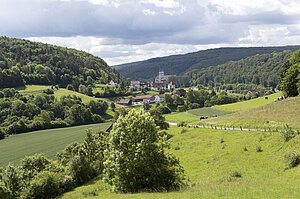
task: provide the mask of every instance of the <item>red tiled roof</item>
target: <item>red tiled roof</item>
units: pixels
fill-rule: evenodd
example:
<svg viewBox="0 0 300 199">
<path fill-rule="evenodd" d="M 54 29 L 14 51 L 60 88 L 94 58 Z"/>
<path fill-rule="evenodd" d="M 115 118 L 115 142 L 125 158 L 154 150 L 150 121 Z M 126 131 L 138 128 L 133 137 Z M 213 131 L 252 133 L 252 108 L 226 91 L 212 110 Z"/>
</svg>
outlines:
<svg viewBox="0 0 300 199">
<path fill-rule="evenodd" d="M 136 100 L 141 99 L 139 100 L 145 99 L 149 99 L 153 96 L 151 95 L 143 95 L 145 96 L 132 97 L 132 99 Z"/>
</svg>

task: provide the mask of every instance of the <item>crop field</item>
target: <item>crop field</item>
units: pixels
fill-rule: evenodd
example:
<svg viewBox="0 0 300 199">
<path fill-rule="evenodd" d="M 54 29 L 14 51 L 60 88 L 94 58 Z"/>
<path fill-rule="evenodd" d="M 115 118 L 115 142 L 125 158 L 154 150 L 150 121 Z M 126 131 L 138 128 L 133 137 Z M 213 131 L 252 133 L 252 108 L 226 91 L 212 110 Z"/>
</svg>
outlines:
<svg viewBox="0 0 300 199">
<path fill-rule="evenodd" d="M 266 105 L 274 102 L 274 100 L 283 95 L 282 92 L 281 92 L 270 95 L 267 95 L 268 99 L 265 99 L 265 97 L 261 97 L 254 99 L 241 102 L 234 103 L 230 104 L 221 105 L 217 105 L 213 107 L 215 109 L 227 111 L 234 112 L 236 112 L 248 110 Z"/>
<path fill-rule="evenodd" d="M 171 148 L 170 150 L 180 161 L 184 168 L 189 181 L 187 187 L 179 191 L 155 193 L 119 194 L 110 192 L 108 185 L 103 183 L 100 177 L 63 195 L 61 199 L 82 198 L 108 198 L 116 199 L 120 198 L 125 199 L 143 199 L 154 198 L 164 199 L 206 198 L 289 198 L 293 199 L 300 198 L 300 166 L 289 169 L 287 169 L 287 162 L 284 157 L 288 153 L 294 151 L 300 151 L 300 135 L 287 142 L 283 141 L 282 135 L 279 133 L 235 131 L 194 128 L 172 127 L 167 132 L 173 135 Z M 262 152 L 257 152 L 257 147 L 261 147 Z"/>
<path fill-rule="evenodd" d="M 205 123 L 216 125 L 235 126 L 239 127 L 240 126 L 250 128 L 270 129 L 273 130 L 277 128 L 279 130 L 283 130 L 285 124 L 292 128 L 300 130 L 300 97 L 294 97 L 292 98 L 288 98 L 282 101 L 274 102 L 270 104 L 260 107 L 249 110 L 239 112 L 232 114 L 206 120 Z"/>
<path fill-rule="evenodd" d="M 55 159 L 56 153 L 62 150 L 69 144 L 76 141 L 78 142 L 82 142 L 85 136 L 85 130 L 89 128 L 96 130 L 104 130 L 108 128 L 111 123 L 102 123 L 100 124 L 96 124 L 77 126 L 73 127 L 63 128 L 44 130 L 27 133 L 16 135 L 10 136 L 3 140 L 0 140 L 0 166 L 6 166 L 9 162 L 13 162 L 17 164 L 19 160 L 27 156 L 33 155 L 37 153 L 42 153 L 48 157 L 48 158 Z"/>
</svg>

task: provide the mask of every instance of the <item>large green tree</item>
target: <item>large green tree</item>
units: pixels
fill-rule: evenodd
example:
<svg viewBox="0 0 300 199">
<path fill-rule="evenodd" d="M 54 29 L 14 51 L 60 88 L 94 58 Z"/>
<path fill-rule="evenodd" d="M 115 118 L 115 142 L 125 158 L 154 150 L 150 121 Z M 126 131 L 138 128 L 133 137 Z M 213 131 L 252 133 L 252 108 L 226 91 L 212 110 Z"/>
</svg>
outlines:
<svg viewBox="0 0 300 199">
<path fill-rule="evenodd" d="M 284 63 L 281 69 L 280 74 L 280 78 L 282 86 L 282 88 L 286 96 L 296 96 L 299 94 L 300 88 L 300 51 L 296 51 L 291 57 L 291 58 Z"/>
<path fill-rule="evenodd" d="M 133 109 L 125 116 L 120 116 L 115 124 L 111 135 L 109 149 L 106 155 L 106 160 L 104 164 L 105 170 L 104 174 L 105 174 L 104 180 L 110 184 L 114 191 L 123 192 L 156 191 L 178 189 L 183 184 L 184 176 L 184 171 L 179 162 L 174 156 L 167 154 L 165 150 L 168 145 L 167 137 L 158 133 L 154 120 L 148 112 L 144 114 L 140 111 L 137 111 Z"/>
</svg>

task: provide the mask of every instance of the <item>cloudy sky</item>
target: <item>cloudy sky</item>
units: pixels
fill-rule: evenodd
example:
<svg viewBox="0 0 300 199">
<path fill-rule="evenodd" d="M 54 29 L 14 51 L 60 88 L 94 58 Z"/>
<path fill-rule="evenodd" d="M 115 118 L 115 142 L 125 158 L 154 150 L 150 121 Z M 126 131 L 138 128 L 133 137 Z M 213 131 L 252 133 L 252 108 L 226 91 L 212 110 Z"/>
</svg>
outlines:
<svg viewBox="0 0 300 199">
<path fill-rule="evenodd" d="M 191 52 L 204 49 L 227 46 L 260 46 L 283 45 L 293 45 L 300 44 L 300 0 L 295 0 L 0 0 L 0 35 L 4 36 L 22 38 L 83 50 L 103 58 L 108 64 L 112 65 L 147 59 L 153 57 Z"/>
</svg>

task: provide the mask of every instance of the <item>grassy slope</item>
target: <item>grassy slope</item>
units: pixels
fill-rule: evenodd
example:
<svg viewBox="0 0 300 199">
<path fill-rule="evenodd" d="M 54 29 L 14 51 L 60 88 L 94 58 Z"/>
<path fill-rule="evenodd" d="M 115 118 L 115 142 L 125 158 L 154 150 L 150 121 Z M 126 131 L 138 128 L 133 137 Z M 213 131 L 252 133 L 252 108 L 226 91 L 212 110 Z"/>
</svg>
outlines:
<svg viewBox="0 0 300 199">
<path fill-rule="evenodd" d="M 286 164 L 284 157 L 285 153 L 295 150 L 300 151 L 300 135 L 288 142 L 283 142 L 281 135 L 278 133 L 248 132 L 190 128 L 183 134 L 180 133 L 183 128 L 171 127 L 168 132 L 174 135 L 171 152 L 175 154 L 180 160 L 190 181 L 190 186 L 183 190 L 166 193 L 153 193 L 121 194 L 111 193 L 107 185 L 102 182 L 100 178 L 96 179 L 85 185 L 63 195 L 62 199 L 79 198 L 91 198 L 93 194 L 98 195 L 92 198 L 120 198 L 124 199 L 131 198 L 145 199 L 152 198 L 168 199 L 173 198 L 279 198 L 300 198 L 300 166 L 285 171 Z M 230 173 L 237 171 L 242 174 L 242 178 L 236 178 L 230 177 Z M 262 146 L 263 152 L 256 152 L 256 145 Z M 181 150 L 174 150 L 174 146 L 179 146 Z M 224 143 L 220 143 L 220 137 L 223 137 Z M 245 145 L 249 151 L 242 150 Z"/>
<path fill-rule="evenodd" d="M 274 128 L 282 129 L 284 124 L 288 124 L 291 128 L 300 129 L 300 97 L 296 97 L 292 98 L 288 98 L 282 101 L 276 102 L 260 107 L 255 108 L 250 110 L 243 111 L 228 115 L 225 115 L 218 118 L 213 118 L 204 122 L 216 125 L 230 125 L 247 127 L 256 128 L 256 127 L 263 128 L 267 128 L 276 129 Z"/>
<path fill-rule="evenodd" d="M 218 105 L 213 107 L 214 109 L 227 111 L 236 112 L 241 111 L 248 110 L 266 105 L 274 102 L 274 100 L 283 95 L 282 92 L 281 92 L 270 95 L 268 95 L 268 100 L 265 99 L 265 97 L 261 97 L 254 99 L 246 101 L 229 104 L 223 105 Z"/>
<path fill-rule="evenodd" d="M 166 114 L 165 116 L 167 121 L 174 122 L 178 122 L 182 121 L 187 122 L 192 122 L 199 121 L 199 117 L 201 116 L 205 116 L 222 115 L 232 113 L 228 111 L 218 110 L 208 107 L 203 108 L 195 109 L 184 112 L 175 112 L 170 114 Z"/>
<path fill-rule="evenodd" d="M 87 125 L 65 128 L 54 129 L 37 131 L 33 132 L 10 136 L 3 140 L 0 140 L 0 166 L 6 166 L 10 162 L 14 161 L 16 163 L 27 155 L 32 155 L 36 153 L 42 153 L 51 159 L 55 158 L 56 153 L 62 150 L 69 144 L 75 141 L 81 142 L 85 138 L 85 129 L 91 128 L 95 130 L 108 128 L 111 123 L 104 123 L 98 124 Z"/>
</svg>

